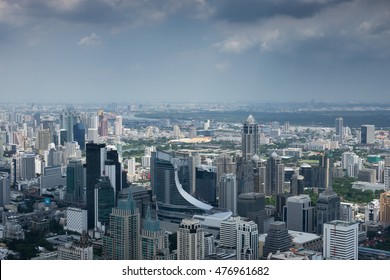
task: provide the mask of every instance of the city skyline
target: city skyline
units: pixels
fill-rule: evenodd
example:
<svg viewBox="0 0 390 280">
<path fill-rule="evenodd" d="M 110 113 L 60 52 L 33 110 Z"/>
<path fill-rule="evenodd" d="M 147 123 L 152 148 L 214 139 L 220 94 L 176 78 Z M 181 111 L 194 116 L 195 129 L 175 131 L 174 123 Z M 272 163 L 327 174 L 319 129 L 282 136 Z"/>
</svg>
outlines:
<svg viewBox="0 0 390 280">
<path fill-rule="evenodd" d="M 390 85 L 386 75 L 390 59 L 389 44 L 390 23 L 388 17 L 390 6 L 389 1 L 343 0 L 252 1 L 213 1 L 191 0 L 177 2 L 167 1 L 129 1 L 97 0 L 50 1 L 44 0 L 18 1 L 0 0 L 0 81 L 2 85 L 2 102 L 138 102 L 197 101 L 226 102 L 273 101 L 298 102 L 314 100 L 325 101 L 390 102 L 386 91 Z"/>
</svg>

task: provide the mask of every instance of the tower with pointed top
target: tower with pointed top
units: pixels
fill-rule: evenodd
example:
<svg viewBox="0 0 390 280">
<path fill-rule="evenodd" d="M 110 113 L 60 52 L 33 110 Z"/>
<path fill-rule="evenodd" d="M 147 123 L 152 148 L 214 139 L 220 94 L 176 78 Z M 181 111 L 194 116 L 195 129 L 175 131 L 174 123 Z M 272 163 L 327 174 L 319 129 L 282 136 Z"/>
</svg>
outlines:
<svg viewBox="0 0 390 280">
<path fill-rule="evenodd" d="M 152 260 L 159 259 L 163 256 L 168 256 L 169 254 L 168 241 L 165 234 L 164 230 L 160 228 L 160 223 L 157 217 L 152 218 L 151 210 L 149 205 L 147 209 L 146 217 L 143 223 L 143 228 L 141 229 L 141 233 L 140 256 L 139 254 L 141 260 Z"/>
<path fill-rule="evenodd" d="M 323 235 L 323 228 L 324 224 L 334 220 L 338 220 L 340 215 L 340 199 L 337 194 L 333 191 L 331 182 L 330 177 L 330 159 L 325 154 L 322 159 L 323 163 L 322 165 L 325 167 L 325 191 L 320 194 L 316 205 L 317 219 L 316 223 L 317 227 L 317 234 Z"/>
<path fill-rule="evenodd" d="M 110 226 L 109 235 L 103 236 L 103 258 L 111 260 L 135 260 L 139 259 L 140 233 L 140 215 L 138 209 L 131 193 L 129 193 L 128 199 L 122 199 L 118 200 L 118 206 L 112 209 L 112 213 L 110 215 Z"/>
<path fill-rule="evenodd" d="M 253 155 L 258 154 L 259 154 L 260 150 L 260 138 L 259 127 L 254 118 L 252 115 L 249 115 L 247 119 L 244 123 L 242 133 L 242 155 L 244 159 L 249 161 L 252 157 Z"/>
</svg>

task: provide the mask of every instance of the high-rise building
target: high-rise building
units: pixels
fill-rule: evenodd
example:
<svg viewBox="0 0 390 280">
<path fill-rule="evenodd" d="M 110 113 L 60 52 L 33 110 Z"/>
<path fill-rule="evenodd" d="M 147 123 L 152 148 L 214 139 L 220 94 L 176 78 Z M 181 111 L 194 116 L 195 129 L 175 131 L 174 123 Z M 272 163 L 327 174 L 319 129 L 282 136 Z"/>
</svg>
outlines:
<svg viewBox="0 0 390 280">
<path fill-rule="evenodd" d="M 0 172 L 0 207 L 4 207 L 6 205 L 10 204 L 10 181 L 9 174 L 4 172 Z"/>
<path fill-rule="evenodd" d="M 115 127 L 114 131 L 115 135 L 120 136 L 122 135 L 123 127 L 122 120 L 122 116 L 117 116 L 116 119 L 115 123 Z"/>
<path fill-rule="evenodd" d="M 237 260 L 256 260 L 259 258 L 258 251 L 258 228 L 257 224 L 253 221 L 248 221 L 240 220 L 237 224 Z"/>
<path fill-rule="evenodd" d="M 234 162 L 232 157 L 226 153 L 221 153 L 215 160 L 214 165 L 217 166 L 217 182 L 219 182 L 222 175 L 231 173 L 234 174 L 236 173 L 236 163 Z"/>
<path fill-rule="evenodd" d="M 341 260 L 358 260 L 358 223 L 336 220 L 333 221 L 330 221 L 324 224 L 323 247 L 323 254 L 324 258 L 328 259 Z"/>
<path fill-rule="evenodd" d="M 237 246 L 237 234 L 238 222 L 241 218 L 238 216 L 232 216 L 225 220 L 221 221 L 220 234 L 220 238 L 219 247 L 225 249 L 236 250 Z"/>
<path fill-rule="evenodd" d="M 40 152 L 45 151 L 43 150 L 48 150 L 49 146 L 49 145 L 52 141 L 51 140 L 51 133 L 49 129 L 38 130 L 38 147 L 37 147 Z"/>
<path fill-rule="evenodd" d="M 257 229 L 259 233 L 264 233 L 264 222 L 266 214 L 265 209 L 265 195 L 258 193 L 251 192 L 253 193 L 243 193 L 238 196 L 237 205 L 237 212 L 239 216 L 248 218 L 250 220 L 254 221 L 257 225 Z"/>
<path fill-rule="evenodd" d="M 323 224 L 331 221 L 339 219 L 340 211 L 340 199 L 337 194 L 333 191 L 332 187 L 329 181 L 329 159 L 326 159 L 327 163 L 326 162 L 325 177 L 325 191 L 320 194 L 316 204 L 317 220 L 316 222 L 317 234 L 322 235 L 323 233 Z"/>
<path fill-rule="evenodd" d="M 292 230 L 302 232 L 306 232 L 310 233 L 314 232 L 315 220 L 314 207 L 312 207 L 311 202 L 309 195 L 300 195 L 298 196 L 292 196 L 287 199 L 287 204 L 284 209 L 286 209 L 284 219 L 287 224 L 288 230 Z"/>
<path fill-rule="evenodd" d="M 183 219 L 181 223 L 177 232 L 177 256 L 178 260 L 203 260 L 205 255 L 204 236 L 204 231 L 201 225 L 199 220 L 193 219 Z"/>
<path fill-rule="evenodd" d="M 345 171 L 346 169 L 346 175 L 349 177 L 353 177 L 357 178 L 358 176 L 359 171 L 362 167 L 362 161 L 359 157 L 359 156 L 352 152 L 344 152 L 342 155 L 342 167 Z"/>
<path fill-rule="evenodd" d="M 157 256 L 160 255 L 166 256 L 169 255 L 168 241 L 164 230 L 160 228 L 160 223 L 157 218 L 153 220 L 150 207 L 148 207 L 145 219 L 143 223 L 143 226 L 141 230 L 141 234 L 140 255 L 140 260 L 154 260 L 158 258 Z"/>
<path fill-rule="evenodd" d="M 292 246 L 290 237 L 287 230 L 285 222 L 278 221 L 270 224 L 270 228 L 265 239 L 265 241 L 263 249 L 263 256 L 266 257 L 271 253 L 274 254 L 278 251 L 283 252 L 288 251 L 291 246 Z"/>
<path fill-rule="evenodd" d="M 252 115 L 249 115 L 243 126 L 242 135 L 242 156 L 245 160 L 249 160 L 253 157 L 252 156 L 256 154 L 259 155 L 260 151 L 260 137 L 259 128 L 257 123 Z"/>
<path fill-rule="evenodd" d="M 223 174 L 219 182 L 219 188 L 220 192 L 219 199 L 219 207 L 222 208 L 229 209 L 235 216 L 237 213 L 237 192 L 236 177 L 234 174 L 230 173 L 228 174 Z"/>
<path fill-rule="evenodd" d="M 237 183 L 237 188 L 238 194 L 245 193 L 254 192 L 254 181 L 255 177 L 254 168 L 254 163 L 250 160 L 245 160 L 245 158 L 240 158 L 237 162 L 237 169 L 236 173 Z"/>
<path fill-rule="evenodd" d="M 295 196 L 297 196 L 304 193 L 304 177 L 295 173 L 294 173 L 290 182 L 291 184 L 290 193 Z"/>
<path fill-rule="evenodd" d="M 75 159 L 71 159 L 68 164 L 66 170 L 66 180 L 67 184 L 66 195 L 66 200 L 69 201 L 73 202 L 77 202 L 79 203 L 84 201 L 84 168 L 82 163 L 81 160 Z"/>
<path fill-rule="evenodd" d="M 343 122 L 343 118 L 341 117 L 337 117 L 335 120 L 336 135 L 338 139 L 337 139 L 339 143 L 342 143 L 344 138 L 344 133 Z"/>
<path fill-rule="evenodd" d="M 118 200 L 118 206 L 112 209 L 112 213 L 110 215 L 110 226 L 109 235 L 103 236 L 103 258 L 111 260 L 135 260 L 139 259 L 140 233 L 140 216 L 134 200 L 131 193 L 126 200 L 122 199 Z"/>
<path fill-rule="evenodd" d="M 34 178 L 35 178 L 36 173 L 35 170 L 35 156 L 34 154 L 24 153 L 22 156 L 21 160 L 21 164 L 20 177 L 22 180 L 30 180 Z"/>
<path fill-rule="evenodd" d="M 284 163 L 283 165 L 282 160 L 276 153 L 274 151 L 267 161 L 267 181 L 266 179 L 267 186 L 266 191 L 266 195 L 276 195 L 284 193 Z"/>
<path fill-rule="evenodd" d="M 108 176 L 102 176 L 99 180 L 95 187 L 95 221 L 94 223 L 96 228 L 108 227 L 110 220 L 110 214 L 112 211 L 112 209 L 115 205 L 115 196 L 114 187 L 112 186 Z"/>
<path fill-rule="evenodd" d="M 128 175 L 135 175 L 135 167 L 136 165 L 135 158 L 133 157 L 129 159 L 128 162 Z"/>
<path fill-rule="evenodd" d="M 94 194 L 95 190 L 95 186 L 100 178 L 103 174 L 104 168 L 104 163 L 106 159 L 106 149 L 105 144 L 87 143 L 86 146 L 86 202 L 88 214 L 88 228 L 93 229 L 95 225 L 95 196 Z"/>
<path fill-rule="evenodd" d="M 76 123 L 73 127 L 74 141 L 76 141 L 79 145 L 81 150 L 84 151 L 85 149 L 85 136 L 86 132 L 84 124 L 80 123 Z"/>
<path fill-rule="evenodd" d="M 81 234 L 83 231 L 87 232 L 87 211 L 80 208 L 68 207 L 66 211 L 66 215 L 67 219 L 66 229 L 72 231 L 77 232 Z"/>
<path fill-rule="evenodd" d="M 375 142 L 375 126 L 373 125 L 362 125 L 361 128 L 361 144 L 374 144 Z"/>
<path fill-rule="evenodd" d="M 385 192 L 380 194 L 380 204 L 379 217 L 379 221 L 385 225 L 386 226 L 390 225 L 390 192 Z"/>
<path fill-rule="evenodd" d="M 385 163 L 383 175 L 384 179 L 385 191 L 390 191 L 390 157 L 386 157 L 385 159 Z"/>
<path fill-rule="evenodd" d="M 202 201 L 207 202 L 211 204 L 215 204 L 217 199 L 216 198 L 217 176 L 217 168 L 214 166 L 199 165 L 201 166 L 196 167 L 196 181 L 195 196 Z"/>
</svg>

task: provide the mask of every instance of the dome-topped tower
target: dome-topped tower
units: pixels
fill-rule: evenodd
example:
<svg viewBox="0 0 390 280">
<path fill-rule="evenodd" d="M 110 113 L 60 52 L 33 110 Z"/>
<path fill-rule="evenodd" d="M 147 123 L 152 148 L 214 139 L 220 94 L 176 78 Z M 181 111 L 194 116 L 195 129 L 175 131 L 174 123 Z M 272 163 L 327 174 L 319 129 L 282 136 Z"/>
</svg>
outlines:
<svg viewBox="0 0 390 280">
<path fill-rule="evenodd" d="M 251 160 L 253 155 L 258 154 L 259 154 L 260 150 L 260 145 L 259 128 L 257 123 L 252 115 L 249 115 L 245 122 L 243 126 L 242 137 L 242 155 L 245 160 Z"/>
</svg>

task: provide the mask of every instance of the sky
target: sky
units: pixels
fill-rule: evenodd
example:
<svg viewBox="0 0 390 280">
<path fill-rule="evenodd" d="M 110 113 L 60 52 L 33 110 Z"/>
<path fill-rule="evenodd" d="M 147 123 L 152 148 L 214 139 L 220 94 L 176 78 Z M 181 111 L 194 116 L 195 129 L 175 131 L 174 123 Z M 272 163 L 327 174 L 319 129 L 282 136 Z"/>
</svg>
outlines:
<svg viewBox="0 0 390 280">
<path fill-rule="evenodd" d="M 153 0 L 0 0 L 0 102 L 64 102 L 68 103 L 103 102 L 269 102 L 305 102 L 310 100 L 325 102 L 347 101 L 364 102 L 390 102 L 390 0 Z"/>
</svg>

